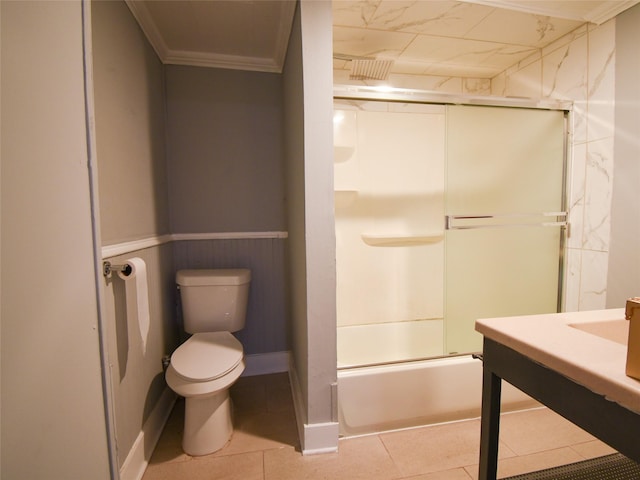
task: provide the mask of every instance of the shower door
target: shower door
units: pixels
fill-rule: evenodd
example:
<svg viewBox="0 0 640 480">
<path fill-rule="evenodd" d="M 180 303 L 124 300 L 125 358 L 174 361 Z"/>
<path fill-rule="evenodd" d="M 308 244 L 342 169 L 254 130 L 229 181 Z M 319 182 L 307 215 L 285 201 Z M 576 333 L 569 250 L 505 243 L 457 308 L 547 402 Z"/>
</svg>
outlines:
<svg viewBox="0 0 640 480">
<path fill-rule="evenodd" d="M 336 101 L 334 124 L 334 168 L 337 290 L 337 337 L 338 365 L 342 368 L 365 365 L 406 361 L 443 355 L 444 239 L 443 223 L 444 201 L 445 107 L 441 105 L 403 104 L 376 102 Z"/>
<path fill-rule="evenodd" d="M 476 318 L 557 312 L 561 296 L 561 256 L 566 220 L 564 199 L 565 169 L 565 113 L 561 111 L 469 106 L 447 106 L 445 215 L 445 354 L 469 353 L 482 350 L 482 337 L 473 329 Z"/>
</svg>

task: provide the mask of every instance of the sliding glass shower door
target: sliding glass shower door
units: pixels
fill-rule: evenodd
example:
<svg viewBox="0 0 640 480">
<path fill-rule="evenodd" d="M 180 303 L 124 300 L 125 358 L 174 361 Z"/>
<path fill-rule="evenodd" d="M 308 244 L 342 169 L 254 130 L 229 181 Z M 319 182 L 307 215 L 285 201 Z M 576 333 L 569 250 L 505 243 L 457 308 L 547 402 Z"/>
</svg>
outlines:
<svg viewBox="0 0 640 480">
<path fill-rule="evenodd" d="M 338 364 L 339 368 L 408 361 L 481 351 L 483 338 L 473 330 L 477 318 L 557 312 L 561 291 L 563 241 L 566 218 L 564 201 L 566 120 L 564 111 L 517 108 L 411 103 L 338 99 L 335 103 L 334 157 L 338 342 Z"/>
<path fill-rule="evenodd" d="M 566 218 L 564 201 L 565 167 L 565 113 L 560 111 L 468 106 L 447 106 L 445 215 L 445 354 L 474 352 L 482 350 L 482 337 L 474 331 L 474 321 L 478 318 L 554 312 L 559 308 L 561 277 L 561 245 Z"/>
</svg>

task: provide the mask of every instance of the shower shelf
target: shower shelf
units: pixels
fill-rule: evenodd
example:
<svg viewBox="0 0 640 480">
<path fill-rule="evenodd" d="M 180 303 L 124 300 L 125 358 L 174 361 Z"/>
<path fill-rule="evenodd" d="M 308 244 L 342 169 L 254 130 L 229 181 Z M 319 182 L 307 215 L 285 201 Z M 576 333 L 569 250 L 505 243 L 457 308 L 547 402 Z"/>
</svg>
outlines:
<svg viewBox="0 0 640 480">
<path fill-rule="evenodd" d="M 416 234 L 373 234 L 363 233 L 361 236 L 363 240 L 366 244 L 371 246 L 386 247 L 407 246 L 431 244 L 444 240 L 444 232 L 434 232 L 432 233 Z"/>
<path fill-rule="evenodd" d="M 342 189 L 340 190 L 335 190 L 335 206 L 338 208 L 350 206 L 354 203 L 358 196 L 358 190 L 352 190 Z"/>
<path fill-rule="evenodd" d="M 341 163 L 346 162 L 350 160 L 355 150 L 355 147 L 349 146 L 334 146 L 334 163 Z"/>
</svg>

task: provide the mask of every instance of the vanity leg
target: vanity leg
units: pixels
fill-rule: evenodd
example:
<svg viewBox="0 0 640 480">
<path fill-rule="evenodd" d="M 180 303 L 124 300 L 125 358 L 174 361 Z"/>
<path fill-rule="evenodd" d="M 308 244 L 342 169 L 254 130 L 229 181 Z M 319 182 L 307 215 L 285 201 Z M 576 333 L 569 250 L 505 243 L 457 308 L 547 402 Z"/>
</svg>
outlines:
<svg viewBox="0 0 640 480">
<path fill-rule="evenodd" d="M 480 459 L 479 464 L 479 480 L 496 480 L 497 472 L 498 443 L 499 437 L 500 410 L 501 388 L 501 378 L 494 374 L 485 364 L 483 368 L 482 404 L 481 417 Z"/>
</svg>

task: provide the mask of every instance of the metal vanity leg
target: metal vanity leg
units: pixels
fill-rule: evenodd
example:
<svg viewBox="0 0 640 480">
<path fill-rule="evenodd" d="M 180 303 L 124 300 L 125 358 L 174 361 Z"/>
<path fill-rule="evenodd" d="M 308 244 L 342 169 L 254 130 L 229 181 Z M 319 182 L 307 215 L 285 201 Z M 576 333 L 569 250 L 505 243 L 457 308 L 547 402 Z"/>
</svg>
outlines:
<svg viewBox="0 0 640 480">
<path fill-rule="evenodd" d="M 496 375 L 488 368 L 485 363 L 483 367 L 483 378 L 482 399 L 481 422 L 480 456 L 479 469 L 479 480 L 496 480 L 500 415 L 501 383 L 501 378 Z"/>
</svg>

